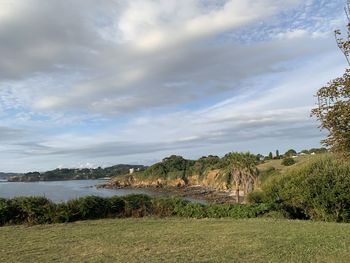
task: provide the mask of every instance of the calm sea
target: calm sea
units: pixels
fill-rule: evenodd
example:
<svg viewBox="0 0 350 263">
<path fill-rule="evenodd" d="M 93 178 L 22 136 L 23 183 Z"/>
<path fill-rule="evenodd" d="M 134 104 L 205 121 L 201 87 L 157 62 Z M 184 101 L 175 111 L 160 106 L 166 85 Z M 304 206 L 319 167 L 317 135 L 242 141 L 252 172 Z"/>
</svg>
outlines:
<svg viewBox="0 0 350 263">
<path fill-rule="evenodd" d="M 18 196 L 44 196 L 55 202 L 61 202 L 80 197 L 91 195 L 95 195 L 103 197 L 110 197 L 115 195 L 120 196 L 131 194 L 146 194 L 152 196 L 167 196 L 167 194 L 154 192 L 144 189 L 97 189 L 96 185 L 107 182 L 104 180 L 76 180 L 72 181 L 64 181 L 42 182 L 14 182 L 0 181 L 0 197 L 5 198 L 12 198 Z M 187 199 L 194 202 L 205 203 L 205 201 L 188 198 Z"/>
</svg>

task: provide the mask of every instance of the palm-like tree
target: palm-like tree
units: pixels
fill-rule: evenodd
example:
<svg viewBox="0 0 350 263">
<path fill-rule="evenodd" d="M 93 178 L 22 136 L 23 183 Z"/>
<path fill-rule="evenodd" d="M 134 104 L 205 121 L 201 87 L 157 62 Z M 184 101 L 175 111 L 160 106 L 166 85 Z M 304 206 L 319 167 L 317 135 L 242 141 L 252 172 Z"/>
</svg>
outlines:
<svg viewBox="0 0 350 263">
<path fill-rule="evenodd" d="M 226 156 L 230 163 L 230 171 L 232 176 L 235 183 L 236 199 L 237 203 L 240 203 L 240 199 L 239 192 L 242 187 L 245 195 L 254 190 L 254 187 L 256 183 L 258 175 L 258 171 L 257 167 L 258 161 L 255 155 L 251 154 L 249 153 L 231 153 Z"/>
</svg>

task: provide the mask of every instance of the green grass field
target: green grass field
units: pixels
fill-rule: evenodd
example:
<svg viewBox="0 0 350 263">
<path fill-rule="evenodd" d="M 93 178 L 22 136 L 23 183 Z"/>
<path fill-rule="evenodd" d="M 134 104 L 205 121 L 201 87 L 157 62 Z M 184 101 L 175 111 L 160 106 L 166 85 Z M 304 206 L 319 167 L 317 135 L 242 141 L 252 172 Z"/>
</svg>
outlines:
<svg viewBox="0 0 350 263">
<path fill-rule="evenodd" d="M 296 168 L 301 166 L 311 161 L 320 156 L 320 154 L 314 156 L 310 155 L 300 156 L 293 159 L 297 162 L 295 164 L 290 166 L 286 166 L 282 165 L 282 159 L 272 160 L 268 160 L 263 163 L 259 164 L 257 167 L 260 172 L 259 178 L 259 182 L 256 189 L 260 189 L 263 184 L 267 183 L 271 179 L 282 174 L 284 174 L 289 171 Z M 272 172 L 271 169 L 275 169 Z"/>
<path fill-rule="evenodd" d="M 239 220 L 230 220 L 226 219 L 218 220 L 206 219 L 202 220 L 190 219 L 159 219 L 146 218 L 142 219 L 133 219 L 88 221 L 67 224 L 32 226 L 12 226 L 0 228 L 0 262 L 147 262 L 349 262 L 350 256 L 350 224 L 343 224 L 265 219 Z"/>
</svg>

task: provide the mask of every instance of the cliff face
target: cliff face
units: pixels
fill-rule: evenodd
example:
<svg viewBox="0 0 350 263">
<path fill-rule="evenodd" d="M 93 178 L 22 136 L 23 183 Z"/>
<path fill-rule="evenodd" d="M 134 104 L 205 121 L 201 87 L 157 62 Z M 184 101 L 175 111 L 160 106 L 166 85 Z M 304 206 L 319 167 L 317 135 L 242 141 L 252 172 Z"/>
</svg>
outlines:
<svg viewBox="0 0 350 263">
<path fill-rule="evenodd" d="M 138 188 L 147 187 L 165 187 L 169 186 L 173 187 L 196 186 L 200 186 L 213 189 L 220 191 L 228 191 L 233 190 L 232 185 L 227 182 L 226 176 L 220 173 L 220 170 L 213 170 L 201 176 L 196 174 L 183 178 L 173 178 L 147 177 L 137 174 L 133 175 L 129 175 L 121 177 L 117 177 L 111 180 L 110 186 L 118 188 L 121 187 L 134 187 Z"/>
<path fill-rule="evenodd" d="M 195 175 L 189 177 L 189 184 L 192 185 L 200 185 L 208 188 L 212 188 L 221 191 L 232 190 L 230 184 L 228 184 L 227 179 L 226 181 L 225 175 L 221 175 L 220 170 L 212 170 L 207 173 L 207 174 L 203 176 Z"/>
</svg>

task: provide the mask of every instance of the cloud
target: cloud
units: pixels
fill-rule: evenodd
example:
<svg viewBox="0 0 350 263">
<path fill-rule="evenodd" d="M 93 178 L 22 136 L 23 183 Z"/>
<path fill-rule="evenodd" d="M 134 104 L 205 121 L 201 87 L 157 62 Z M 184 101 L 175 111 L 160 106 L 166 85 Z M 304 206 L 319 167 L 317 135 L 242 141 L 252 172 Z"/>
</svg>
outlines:
<svg viewBox="0 0 350 263">
<path fill-rule="evenodd" d="M 136 1 L 131 2 L 119 20 L 119 27 L 124 38 L 133 42 L 137 48 L 143 51 L 151 51 L 160 49 L 166 47 L 176 47 L 184 43 L 213 35 L 258 21 L 272 15 L 281 10 L 281 6 L 278 1 L 271 0 L 255 1 L 249 1 L 228 0 L 221 6 L 208 10 L 206 5 L 201 5 L 200 1 L 181 1 L 171 3 Z M 299 1 L 284 1 L 284 8 L 297 4 Z M 170 36 L 168 32 L 172 32 Z"/>
<path fill-rule="evenodd" d="M 340 15 L 343 10 L 343 0 L 328 1 L 324 0 L 290 0 L 281 2 L 277 0 L 226 0 L 210 1 L 194 0 L 162 1 L 158 0 L 112 1 L 82 0 L 69 1 L 15 0 L 0 0 L 0 141 L 0 157 L 4 160 L 0 169 L 10 170 L 47 169 L 59 165 L 73 166 L 79 163 L 111 163 L 160 159 L 166 155 L 176 153 L 192 158 L 207 154 L 223 154 L 232 150 L 249 150 L 262 153 L 277 148 L 317 146 L 321 135 L 315 121 L 309 118 L 309 113 L 314 104 L 313 94 L 329 80 L 341 74 L 345 66 L 341 54 L 337 52 L 331 31 L 342 22 Z"/>
<path fill-rule="evenodd" d="M 26 133 L 22 130 L 8 127 L 0 126 L 0 141 L 4 142 L 13 141 L 20 138 L 23 138 L 25 134 Z"/>
<path fill-rule="evenodd" d="M 1 11 L 0 16 L 0 53 L 1 57 L 0 66 L 0 77 L 4 79 L 15 79 L 24 78 L 40 72 L 49 72 L 62 70 L 66 69 L 70 70 L 74 69 L 79 70 L 93 63 L 96 50 L 105 46 L 101 39 L 96 37 L 95 15 L 98 13 L 98 8 L 94 8 L 96 1 L 63 1 L 54 0 L 49 2 L 37 0 L 24 0 L 22 1 L 1 1 L 0 6 Z M 106 3 L 104 5 L 108 13 L 109 8 L 112 8 L 112 4 Z"/>
<path fill-rule="evenodd" d="M 251 75 L 262 73 L 278 62 L 278 58 L 266 65 L 265 70 L 252 50 L 246 47 L 232 44 L 222 45 L 204 45 L 202 44 L 223 32 L 246 26 L 276 14 L 280 10 L 296 5 L 299 1 L 294 0 L 286 1 L 282 7 L 277 0 L 251 1 L 232 0 L 209 7 L 200 1 L 178 1 L 174 2 L 152 1 L 135 1 L 128 3 L 111 2 L 102 4 L 96 9 L 96 1 L 78 1 L 63 3 L 57 0 L 42 4 L 40 0 L 29 0 L 16 3 L 10 8 L 13 14 L 0 25 L 0 54 L 2 58 L 0 62 L 0 76 L 6 79 L 16 79 L 34 74 L 48 74 L 54 72 L 66 75 L 72 72 L 82 72 L 84 81 L 67 83 L 63 93 L 44 88 L 39 92 L 34 90 L 36 95 L 31 107 L 37 111 L 72 109 L 80 109 L 109 114 L 122 114 L 153 107 L 189 102 L 206 94 L 215 92 L 216 88 L 227 86 L 226 82 L 233 77 L 238 83 L 247 76 L 248 68 Z M 267 53 L 272 51 L 272 47 L 257 46 L 254 50 Z M 224 56 L 227 56 L 225 70 L 220 65 Z M 243 65 L 236 63 L 248 60 Z M 108 33 L 114 42 L 107 38 Z M 252 63 L 256 63 L 256 67 L 252 67 Z M 268 56 L 261 58 L 267 60 Z"/>
<path fill-rule="evenodd" d="M 191 102 L 210 95 L 215 95 L 232 90 L 238 90 L 248 85 L 244 83 L 252 76 L 256 77 L 266 74 L 273 74 L 288 70 L 280 65 L 291 60 L 304 59 L 333 48 L 333 43 L 326 41 L 321 37 L 314 37 L 306 35 L 301 35 L 292 39 L 288 38 L 266 43 L 257 43 L 249 46 L 236 44 L 220 44 L 200 47 L 196 46 L 191 46 L 171 52 L 160 52 L 153 57 L 140 57 L 133 61 L 133 67 L 130 71 L 128 64 L 123 71 L 122 65 L 117 63 L 114 67 L 121 68 L 110 75 L 82 82 L 76 85 L 63 96 L 49 96 L 38 99 L 34 105 L 34 109 L 41 110 L 55 110 L 84 108 L 89 111 L 106 114 L 123 114 L 161 106 L 174 105 Z"/>
</svg>

